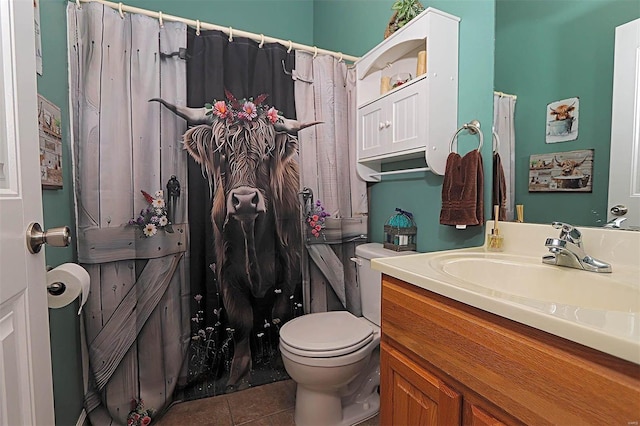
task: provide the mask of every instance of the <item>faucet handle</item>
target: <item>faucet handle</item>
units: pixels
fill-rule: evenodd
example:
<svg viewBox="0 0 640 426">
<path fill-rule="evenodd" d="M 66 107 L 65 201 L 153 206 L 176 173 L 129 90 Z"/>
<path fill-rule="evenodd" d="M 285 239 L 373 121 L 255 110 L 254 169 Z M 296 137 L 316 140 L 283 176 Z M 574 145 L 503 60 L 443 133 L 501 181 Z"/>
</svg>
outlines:
<svg viewBox="0 0 640 426">
<path fill-rule="evenodd" d="M 552 222 L 552 227 L 556 229 L 561 229 L 559 239 L 565 240 L 573 243 L 581 247 L 582 240 L 581 239 L 581 232 L 576 228 L 574 226 L 567 223 L 559 222 Z"/>
</svg>

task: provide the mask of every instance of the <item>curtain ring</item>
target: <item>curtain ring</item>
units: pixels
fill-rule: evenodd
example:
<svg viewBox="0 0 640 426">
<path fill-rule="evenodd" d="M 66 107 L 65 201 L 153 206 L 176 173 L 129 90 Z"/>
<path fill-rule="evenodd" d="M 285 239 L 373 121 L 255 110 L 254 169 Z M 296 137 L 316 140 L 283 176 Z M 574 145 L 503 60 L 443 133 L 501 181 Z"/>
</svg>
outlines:
<svg viewBox="0 0 640 426">
<path fill-rule="evenodd" d="M 318 51 L 317 46 L 313 46 L 314 48 L 314 53 L 313 58 L 315 59 L 317 57 Z"/>
<path fill-rule="evenodd" d="M 164 27 L 163 18 L 163 14 L 161 10 L 160 12 L 159 10 L 158 15 L 159 26 L 162 28 Z"/>
<path fill-rule="evenodd" d="M 292 45 L 292 41 L 290 40 L 288 40 L 288 48 L 287 53 L 290 53 L 291 51 L 293 46 Z"/>
<path fill-rule="evenodd" d="M 118 11 L 120 15 L 121 19 L 124 19 L 124 14 L 122 9 L 123 5 L 123 3 L 121 2 L 119 2 L 118 7 Z"/>
<path fill-rule="evenodd" d="M 261 34 L 261 40 L 259 46 L 259 48 L 262 48 L 264 44 L 265 41 L 264 34 Z"/>
<path fill-rule="evenodd" d="M 341 62 L 343 62 L 343 53 L 341 52 L 339 52 L 339 56 L 338 60 L 339 64 Z"/>
<path fill-rule="evenodd" d="M 81 9 L 81 7 L 80 0 L 76 0 L 76 2 L 75 0 L 77 8 Z"/>
<path fill-rule="evenodd" d="M 231 26 L 229 28 L 229 36 L 228 40 L 229 42 L 233 42 L 233 30 Z"/>
<path fill-rule="evenodd" d="M 199 36 L 200 36 L 200 29 L 201 25 L 199 20 L 196 20 L 196 35 Z"/>
</svg>

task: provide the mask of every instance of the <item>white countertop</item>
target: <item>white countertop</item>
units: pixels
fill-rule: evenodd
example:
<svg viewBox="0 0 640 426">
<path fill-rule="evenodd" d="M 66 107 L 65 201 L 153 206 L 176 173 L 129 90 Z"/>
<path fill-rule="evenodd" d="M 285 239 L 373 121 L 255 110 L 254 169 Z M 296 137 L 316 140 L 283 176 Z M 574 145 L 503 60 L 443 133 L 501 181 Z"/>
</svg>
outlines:
<svg viewBox="0 0 640 426">
<path fill-rule="evenodd" d="M 590 272 L 564 267 L 542 264 L 541 257 L 549 252 L 544 246 L 546 237 L 557 237 L 559 231 L 547 225 L 500 223 L 500 231 L 505 239 L 505 250 L 501 253 L 489 253 L 484 246 L 472 248 L 376 259 L 371 262 L 373 269 L 449 298 L 587 346 L 640 365 L 640 232 L 592 228 L 578 228 L 582 231 L 585 253 L 612 264 L 613 273 L 609 274 Z M 488 222 L 486 231 L 490 232 L 493 222 Z"/>
</svg>

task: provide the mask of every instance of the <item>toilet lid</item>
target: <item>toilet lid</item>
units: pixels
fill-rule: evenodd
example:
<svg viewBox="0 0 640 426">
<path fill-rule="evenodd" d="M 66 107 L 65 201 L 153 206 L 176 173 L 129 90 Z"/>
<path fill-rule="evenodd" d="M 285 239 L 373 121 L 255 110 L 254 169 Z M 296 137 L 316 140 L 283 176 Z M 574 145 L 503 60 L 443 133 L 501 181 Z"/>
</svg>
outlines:
<svg viewBox="0 0 640 426">
<path fill-rule="evenodd" d="M 347 311 L 333 311 L 331 312 L 317 313 L 304 315 L 288 322 L 280 329 L 280 340 L 290 350 L 304 356 L 323 357 L 338 356 L 353 352 L 368 344 L 373 338 L 373 328 L 364 321 L 362 321 Z"/>
</svg>

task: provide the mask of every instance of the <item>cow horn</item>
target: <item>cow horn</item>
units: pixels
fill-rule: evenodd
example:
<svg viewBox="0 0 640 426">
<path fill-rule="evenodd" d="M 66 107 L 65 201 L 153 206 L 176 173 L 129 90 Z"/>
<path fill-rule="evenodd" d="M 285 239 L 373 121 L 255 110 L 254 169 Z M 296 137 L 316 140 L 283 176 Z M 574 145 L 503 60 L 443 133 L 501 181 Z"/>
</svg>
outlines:
<svg viewBox="0 0 640 426">
<path fill-rule="evenodd" d="M 303 129 L 314 125 L 324 123 L 320 121 L 309 122 L 307 123 L 300 123 L 299 121 L 282 117 L 279 117 L 277 122 L 273 124 L 277 131 L 284 131 L 290 134 L 295 135 L 298 131 Z"/>
<path fill-rule="evenodd" d="M 148 101 L 150 102 L 154 101 L 160 103 L 166 107 L 172 112 L 177 115 L 186 120 L 191 124 L 213 124 L 213 116 L 206 114 L 206 108 L 192 108 L 181 106 L 174 105 L 160 98 L 153 98 Z"/>
</svg>

